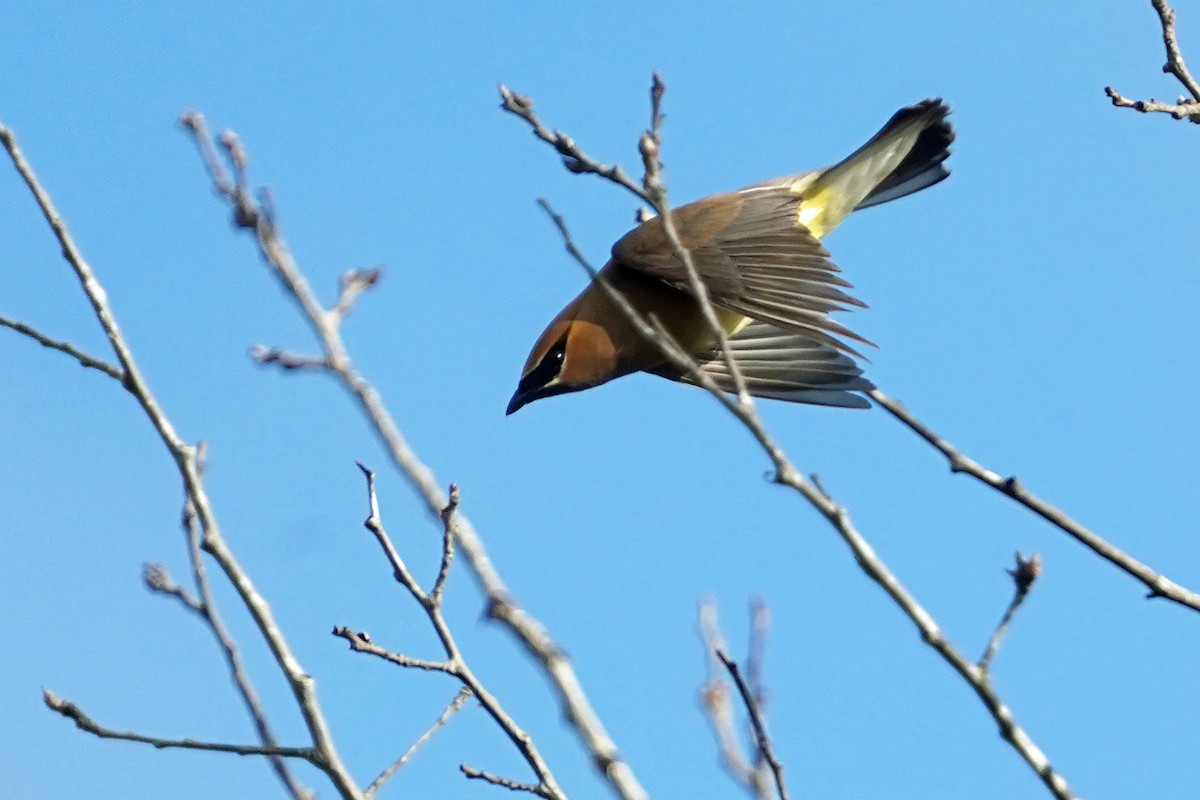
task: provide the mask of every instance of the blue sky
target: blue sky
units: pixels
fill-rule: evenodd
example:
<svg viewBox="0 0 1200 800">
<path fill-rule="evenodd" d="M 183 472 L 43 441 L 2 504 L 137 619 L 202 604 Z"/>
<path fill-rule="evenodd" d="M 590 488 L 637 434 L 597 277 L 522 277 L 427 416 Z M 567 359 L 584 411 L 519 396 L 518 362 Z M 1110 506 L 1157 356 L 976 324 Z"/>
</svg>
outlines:
<svg viewBox="0 0 1200 800">
<path fill-rule="evenodd" d="M 734 642 L 744 640 L 746 600 L 763 597 L 775 621 L 767 655 L 770 727 L 796 797 L 1044 797 L 1039 781 L 1002 741 L 974 696 L 932 653 L 805 503 L 762 479 L 767 461 L 704 393 L 644 375 L 502 415 L 529 347 L 544 324 L 584 283 L 534 198 L 550 197 L 595 261 L 629 226 L 636 203 L 612 187 L 567 173 L 519 122 L 497 110 L 496 82 L 533 96 L 546 123 L 567 130 L 597 158 L 634 166 L 651 70 L 666 78 L 665 172 L 675 202 L 832 162 L 852 151 L 901 106 L 932 95 L 947 98 L 958 135 L 949 180 L 930 191 L 851 218 L 826 244 L 869 308 L 847 321 L 878 345 L 867 375 L 971 455 L 1030 487 L 1154 567 L 1194 588 L 1200 583 L 1195 536 L 1198 270 L 1188 242 L 1199 192 L 1192 126 L 1110 108 L 1102 87 L 1171 100 L 1155 16 L 1146 2 L 1071 3 L 1056 8 L 956 2 L 803 4 L 345 4 L 15 3 L 0 33 L 0 119 L 13 128 L 103 282 L 149 381 L 184 436 L 210 443 L 209 487 L 229 541 L 265 594 L 318 687 L 343 755 L 364 784 L 427 726 L 457 689 L 443 677 L 401 672 L 347 651 L 328 629 L 345 623 L 412 655 L 434 656 L 434 640 L 360 526 L 366 508 L 356 458 L 380 469 L 383 512 L 397 542 L 423 575 L 435 568 L 438 536 L 343 395 L 325 379 L 256 369 L 244 355 L 254 342 L 310 350 L 310 338 L 243 236 L 232 231 L 175 119 L 190 108 L 245 138 L 255 181 L 271 185 L 292 251 L 328 301 L 346 268 L 384 264 L 386 277 L 345 322 L 348 343 L 418 451 L 462 500 L 517 597 L 561 641 L 622 752 L 653 797 L 733 797 L 695 699 L 705 666 L 693 627 L 697 600 L 714 596 Z M 158 735 L 246 742 L 252 736 L 205 631 L 139 583 L 141 562 L 159 561 L 184 578 L 176 472 L 135 404 L 102 377 L 0 330 L 0 625 L 8 633 L 0 657 L 0 795 L 14 798 L 275 796 L 274 776 L 258 761 L 97 741 L 41 707 L 41 686 L 74 700 L 102 723 Z M 1012 551 L 1041 552 L 1045 570 L 993 667 L 998 690 L 1083 797 L 1188 796 L 1198 781 L 1195 614 L 1143 598 L 1141 588 L 1024 511 L 960 476 L 885 414 L 762 403 L 762 415 L 801 468 L 818 472 L 895 571 L 969 655 L 979 653 L 1009 597 Z M 11 170 L 0 169 L 0 311 L 101 354 L 105 344 L 34 206 Z M 540 677 L 501 630 L 480 621 L 478 592 L 459 568 L 448 586 L 449 613 L 475 669 L 532 734 L 571 797 L 605 797 Z M 463 711 L 391 786 L 389 796 L 497 797 L 502 790 L 462 780 L 458 762 L 527 780 L 516 754 L 477 708 Z M 286 742 L 303 741 L 287 692 L 225 589 L 219 594 Z M 1184 52 L 1200 59 L 1200 6 L 1179 5 Z"/>
</svg>

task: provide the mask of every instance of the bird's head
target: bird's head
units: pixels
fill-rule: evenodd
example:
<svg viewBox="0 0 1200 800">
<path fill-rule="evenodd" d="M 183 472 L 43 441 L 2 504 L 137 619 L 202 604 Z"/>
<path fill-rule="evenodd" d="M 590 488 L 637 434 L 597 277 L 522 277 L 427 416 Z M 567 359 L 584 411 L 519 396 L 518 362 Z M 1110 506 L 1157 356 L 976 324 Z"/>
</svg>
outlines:
<svg viewBox="0 0 1200 800">
<path fill-rule="evenodd" d="M 575 316 L 575 309 L 570 306 L 553 321 L 538 339 L 527 360 L 518 386 L 507 407 L 506 414 L 511 414 L 534 400 L 593 387 L 618 376 L 616 351 L 606 328 L 586 319 Z"/>
</svg>

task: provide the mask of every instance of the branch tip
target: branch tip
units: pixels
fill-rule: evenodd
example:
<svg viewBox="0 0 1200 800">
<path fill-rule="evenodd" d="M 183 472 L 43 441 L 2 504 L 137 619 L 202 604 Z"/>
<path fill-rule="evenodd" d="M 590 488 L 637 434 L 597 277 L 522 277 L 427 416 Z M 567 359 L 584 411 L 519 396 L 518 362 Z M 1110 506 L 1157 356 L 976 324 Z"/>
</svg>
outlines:
<svg viewBox="0 0 1200 800">
<path fill-rule="evenodd" d="M 1027 593 L 1041 572 L 1042 563 L 1040 555 L 1036 553 L 1026 559 L 1019 551 L 1015 555 L 1016 563 L 1015 567 L 1007 570 L 1008 574 L 1013 578 L 1017 591 L 1023 593 Z"/>
</svg>

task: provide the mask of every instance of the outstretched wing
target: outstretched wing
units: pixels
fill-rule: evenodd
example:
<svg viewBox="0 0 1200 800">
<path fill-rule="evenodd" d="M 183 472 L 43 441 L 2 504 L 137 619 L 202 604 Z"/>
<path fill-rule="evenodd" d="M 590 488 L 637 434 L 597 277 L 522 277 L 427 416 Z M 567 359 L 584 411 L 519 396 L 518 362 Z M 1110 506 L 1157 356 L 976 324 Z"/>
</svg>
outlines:
<svg viewBox="0 0 1200 800">
<path fill-rule="evenodd" d="M 801 197 L 786 185 L 768 185 L 717 195 L 683 206 L 671 212 L 675 225 L 714 304 L 807 338 L 814 343 L 857 354 L 838 337 L 871 343 L 828 317 L 830 312 L 864 304 L 842 290 L 851 286 L 837 275 L 839 271 L 819 241 L 799 221 Z M 690 293 L 685 267 L 675 255 L 659 218 L 648 220 L 618 241 L 612 250 L 615 262 L 657 279 Z"/>
</svg>

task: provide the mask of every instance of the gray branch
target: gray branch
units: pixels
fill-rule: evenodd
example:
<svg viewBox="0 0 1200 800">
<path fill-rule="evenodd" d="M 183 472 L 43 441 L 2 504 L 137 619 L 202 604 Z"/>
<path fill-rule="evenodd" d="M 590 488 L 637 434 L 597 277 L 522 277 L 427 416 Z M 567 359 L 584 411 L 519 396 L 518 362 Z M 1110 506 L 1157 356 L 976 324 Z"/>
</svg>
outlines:
<svg viewBox="0 0 1200 800">
<path fill-rule="evenodd" d="M 0 315 L 0 326 L 7 327 L 31 339 L 47 348 L 57 350 L 64 353 L 78 361 L 81 366 L 99 371 L 120 382 L 124 377 L 122 371 L 107 361 L 91 356 L 67 342 L 53 339 L 43 334 L 36 329 L 23 323 Z M 11 137 L 10 133 L 0 127 L 0 138 L 6 134 Z"/>
<path fill-rule="evenodd" d="M 160 749 L 174 748 L 223 752 L 241 755 L 269 756 L 284 758 L 297 758 L 314 764 L 317 756 L 313 748 L 246 745 L 210 742 L 191 739 L 167 739 L 111 729 L 98 724 L 72 702 L 60 698 L 48 690 L 43 690 L 43 699 L 47 707 L 73 722 L 80 729 L 98 737 L 148 744 Z"/>
<path fill-rule="evenodd" d="M 1149 598 L 1163 598 L 1200 612 L 1200 595 L 1180 585 L 1129 555 L 1075 520 L 1064 512 L 1031 492 L 1015 477 L 1004 477 L 967 456 L 912 415 L 902 403 L 889 397 L 877 388 L 867 393 L 879 405 L 944 456 L 948 461 L 952 472 L 966 474 L 1015 501 L 1060 529 L 1102 558 L 1141 582 L 1147 587 Z"/>
<path fill-rule="evenodd" d="M 49 196 L 19 148 L 11 131 L 0 123 L 0 141 L 50 227 L 68 265 L 76 277 L 93 312 L 117 358 L 124 387 L 140 405 L 174 462 L 182 480 L 184 496 L 194 509 L 201 534 L 200 547 L 214 558 L 246 607 L 291 688 L 313 742 L 313 763 L 327 775 L 341 796 L 350 800 L 361 798 L 361 792 L 338 754 L 316 696 L 315 683 L 297 660 L 266 602 L 236 559 L 224 539 L 201 477 L 202 465 L 196 449 L 183 440 L 151 391 L 116 320 L 106 292 L 80 250 Z"/>
<path fill-rule="evenodd" d="M 421 734 L 405 752 L 394 762 L 385 769 L 367 788 L 364 793 L 365 797 L 370 800 L 386 782 L 392 778 L 416 753 L 421 747 L 431 739 L 472 696 L 471 691 L 466 687 L 462 687 L 456 696 L 427 730 Z"/>
<path fill-rule="evenodd" d="M 228 132 L 219 139 L 234 167 L 232 178 L 219 159 L 199 114 L 189 113 L 181 121 L 196 143 L 215 191 L 229 204 L 233 224 L 252 233 L 264 263 L 296 304 L 320 344 L 330 372 L 347 391 L 377 436 L 396 468 L 406 477 L 432 517 L 439 520 L 450 500 L 436 477 L 411 448 L 374 386 L 356 369 L 339 331 L 342 315 L 323 308 L 280 234 L 269 195 L 262 191 L 256 201 L 246 184 L 246 154 L 236 136 Z M 483 541 L 466 516 L 459 510 L 452 517 L 453 539 L 485 596 L 489 618 L 501 623 L 538 662 L 550 681 L 567 718 L 574 727 L 605 780 L 623 800 L 644 800 L 647 796 L 591 706 L 574 669 L 542 624 L 517 604 L 490 558 Z"/>
<path fill-rule="evenodd" d="M 1165 113 L 1177 119 L 1188 119 L 1193 123 L 1200 123 L 1200 84 L 1190 72 L 1185 62 L 1177 39 L 1175 11 L 1163 0 L 1151 0 L 1159 19 L 1166 56 L 1162 71 L 1175 77 L 1190 96 L 1181 95 L 1175 103 L 1160 102 L 1152 98 L 1148 100 L 1136 100 L 1125 97 L 1113 87 L 1106 87 L 1105 92 L 1115 106 L 1129 108 L 1142 113 Z"/>
</svg>

